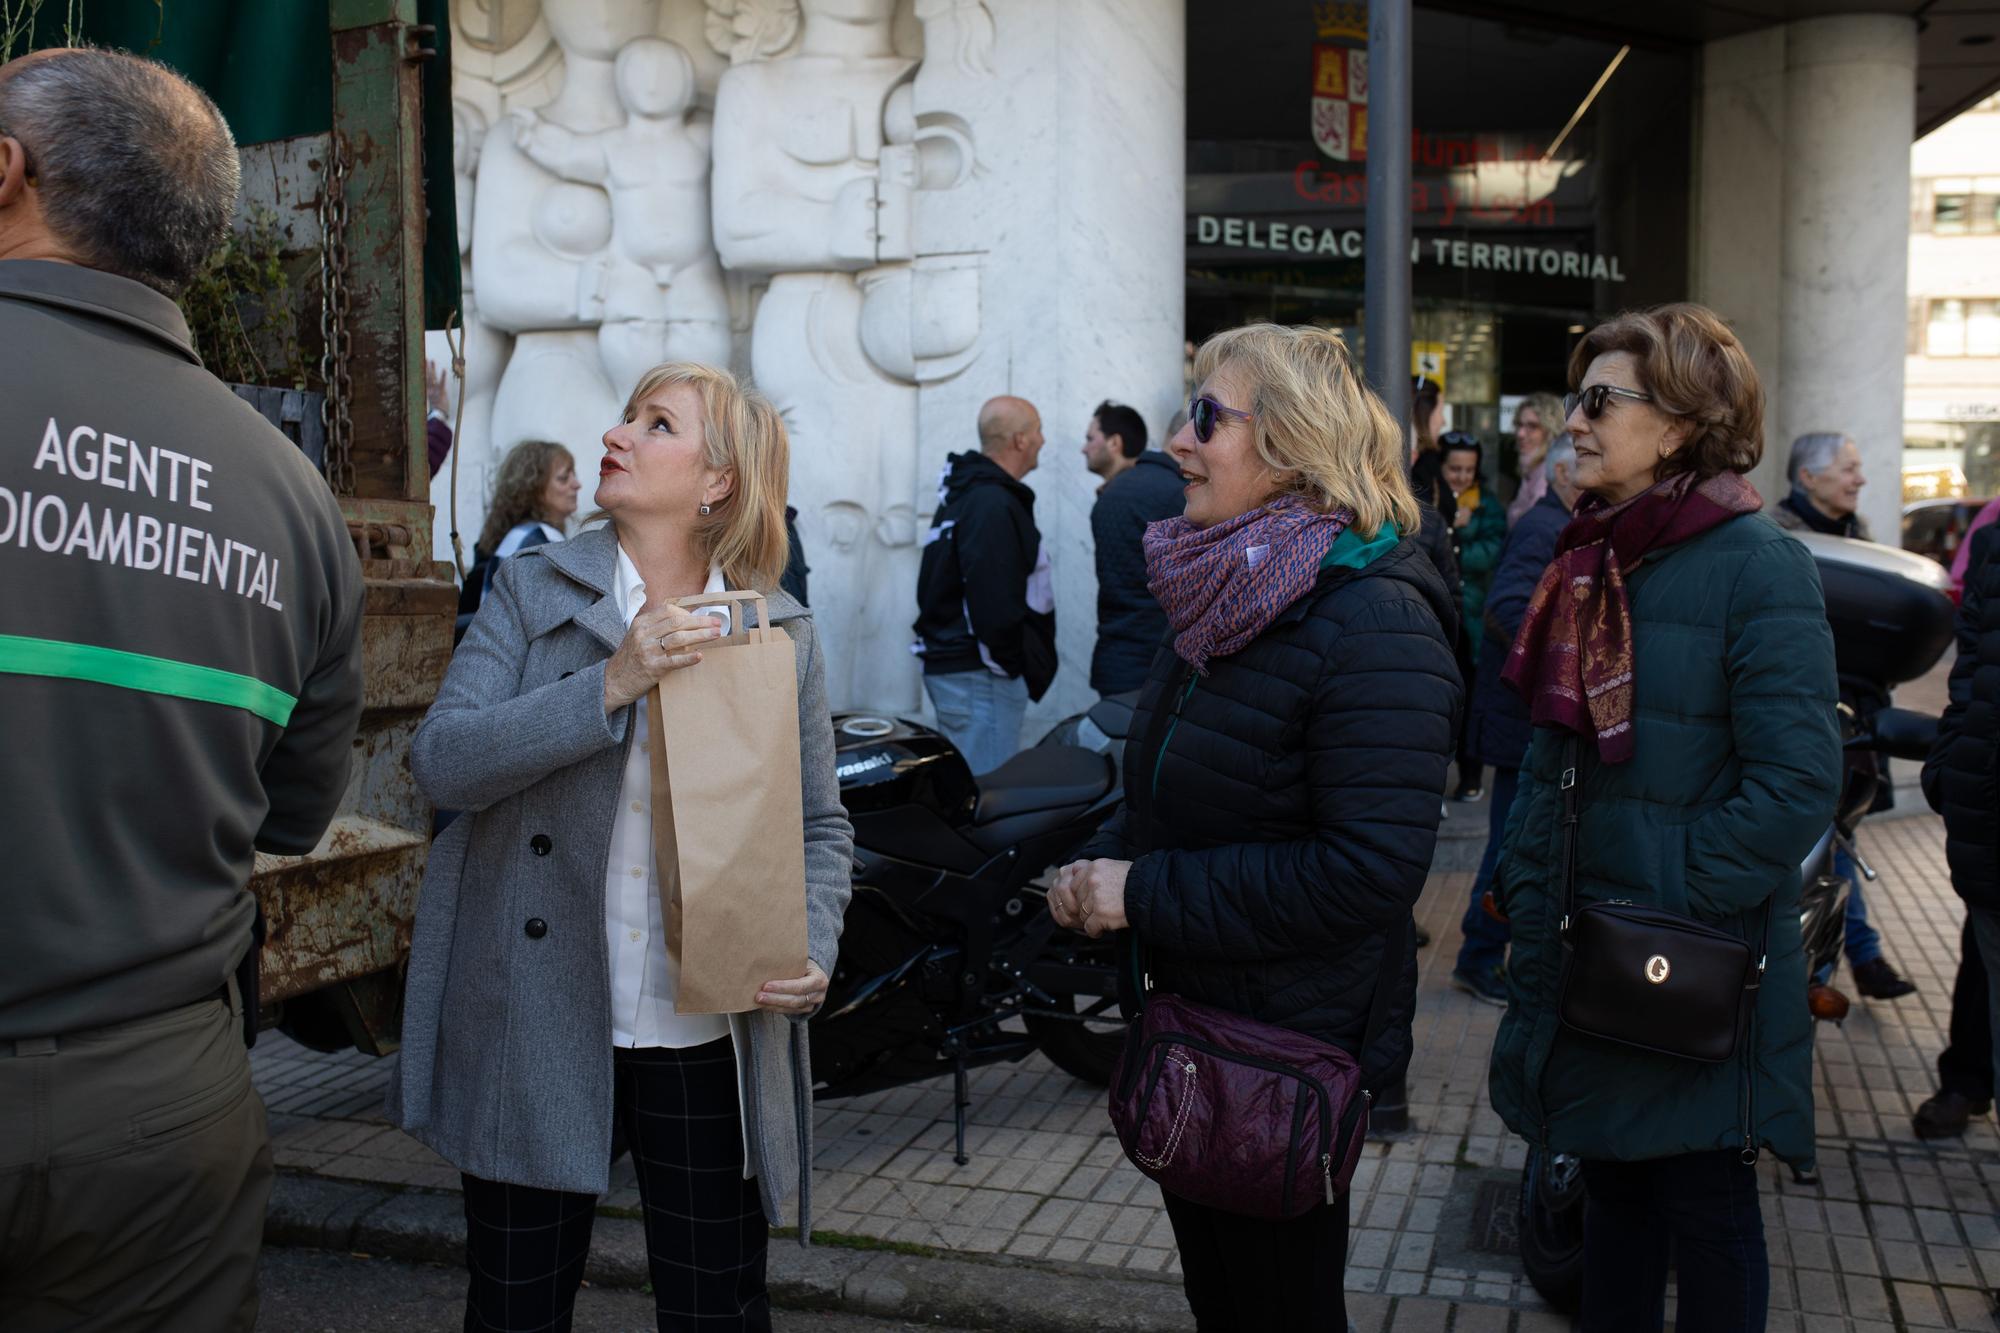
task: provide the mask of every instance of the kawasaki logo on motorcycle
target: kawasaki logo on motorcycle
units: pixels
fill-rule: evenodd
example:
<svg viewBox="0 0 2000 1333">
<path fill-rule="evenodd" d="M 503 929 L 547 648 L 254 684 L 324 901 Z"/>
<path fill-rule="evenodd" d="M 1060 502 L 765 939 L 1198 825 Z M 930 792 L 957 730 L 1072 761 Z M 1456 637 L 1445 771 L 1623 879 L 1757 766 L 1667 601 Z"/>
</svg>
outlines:
<svg viewBox="0 0 2000 1333">
<path fill-rule="evenodd" d="M 836 767 L 837 780 L 845 781 L 857 777 L 874 770 L 892 765 L 894 761 L 889 754 L 879 751 Z"/>
</svg>

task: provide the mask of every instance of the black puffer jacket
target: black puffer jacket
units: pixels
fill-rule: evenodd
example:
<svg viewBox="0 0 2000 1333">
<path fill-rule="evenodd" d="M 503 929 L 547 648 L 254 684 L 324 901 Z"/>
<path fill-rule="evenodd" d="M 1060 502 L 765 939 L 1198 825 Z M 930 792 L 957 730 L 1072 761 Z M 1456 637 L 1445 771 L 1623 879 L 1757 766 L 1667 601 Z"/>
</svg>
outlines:
<svg viewBox="0 0 2000 1333">
<path fill-rule="evenodd" d="M 1091 512 L 1098 587 L 1098 635 L 1091 666 L 1090 687 L 1101 695 L 1121 694 L 1139 688 L 1167 632 L 1167 619 L 1148 587 L 1148 571 L 1142 542 L 1148 524 L 1180 515 L 1186 502 L 1179 465 L 1162 451 L 1143 451 L 1131 466 L 1100 489 Z"/>
<path fill-rule="evenodd" d="M 1972 909 L 2000 910 L 2000 527 L 1988 526 L 1974 535 L 1957 622 L 1958 655 L 1950 676 L 1948 705 L 1922 776 L 1926 798 L 1945 820 L 1947 859 L 1954 889 Z"/>
<path fill-rule="evenodd" d="M 1139 932 L 1154 985 L 1191 999 L 1313 1035 L 1353 1050 L 1360 1044 L 1388 930 L 1409 918 L 1431 863 L 1462 690 L 1452 646 L 1457 612 L 1437 571 L 1414 540 L 1406 539 L 1362 569 L 1332 568 L 1257 639 L 1198 678 L 1173 652 L 1161 652 L 1143 689 L 1126 754 L 1126 804 L 1082 855 L 1135 860 L 1126 883 L 1126 914 Z M 1406 931 L 1404 960 L 1391 1000 L 1387 1030 L 1361 1060 L 1370 1087 L 1399 1077 L 1409 1059 L 1416 979 L 1414 945 Z"/>
</svg>

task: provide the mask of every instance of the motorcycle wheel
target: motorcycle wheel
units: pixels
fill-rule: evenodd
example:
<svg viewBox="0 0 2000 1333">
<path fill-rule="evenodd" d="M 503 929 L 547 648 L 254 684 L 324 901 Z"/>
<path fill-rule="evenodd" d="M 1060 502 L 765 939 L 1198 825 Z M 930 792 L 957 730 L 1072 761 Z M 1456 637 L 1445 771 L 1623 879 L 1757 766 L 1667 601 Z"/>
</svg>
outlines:
<svg viewBox="0 0 2000 1333">
<path fill-rule="evenodd" d="M 1115 1000 L 1102 1001 L 1086 996 L 1080 1007 L 1076 996 L 1059 994 L 1052 997 L 1057 1009 L 1069 1008 L 1093 1015 L 1086 1022 L 1029 1014 L 1022 1018 L 1028 1031 L 1044 1054 L 1057 1066 L 1074 1077 L 1097 1086 L 1109 1086 L 1113 1066 L 1123 1045 L 1126 1022 Z"/>
<path fill-rule="evenodd" d="M 1524 1269 L 1533 1287 L 1554 1307 L 1573 1318 L 1582 1307 L 1584 1191 L 1579 1160 L 1560 1153 L 1547 1159 L 1539 1149 L 1530 1147 L 1522 1169 L 1518 1224 L 1519 1246 Z"/>
</svg>

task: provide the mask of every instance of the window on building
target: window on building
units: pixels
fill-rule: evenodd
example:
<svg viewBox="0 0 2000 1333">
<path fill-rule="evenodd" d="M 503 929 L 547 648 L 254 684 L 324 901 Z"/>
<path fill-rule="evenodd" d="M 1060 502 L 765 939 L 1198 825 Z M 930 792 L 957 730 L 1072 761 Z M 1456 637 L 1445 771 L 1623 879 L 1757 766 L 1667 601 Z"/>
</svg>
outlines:
<svg viewBox="0 0 2000 1333">
<path fill-rule="evenodd" d="M 1968 299 L 1951 298 L 1930 301 L 1926 328 L 1925 353 L 1934 357 L 2000 357 L 2000 298 Z"/>
<path fill-rule="evenodd" d="M 2000 217 L 2000 175 L 1957 178 L 1938 178 L 1932 184 L 1932 201 L 1931 230 L 1937 235 L 1990 235 L 1996 233 L 1996 219 Z"/>
</svg>

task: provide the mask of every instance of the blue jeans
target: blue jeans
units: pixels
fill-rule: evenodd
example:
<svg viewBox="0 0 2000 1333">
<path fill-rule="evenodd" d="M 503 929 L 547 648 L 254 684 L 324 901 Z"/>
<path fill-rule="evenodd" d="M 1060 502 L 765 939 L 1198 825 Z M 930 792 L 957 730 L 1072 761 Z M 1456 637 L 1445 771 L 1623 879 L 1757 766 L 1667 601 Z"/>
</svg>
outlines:
<svg viewBox="0 0 2000 1333">
<path fill-rule="evenodd" d="M 991 772 L 1019 752 L 1021 728 L 1029 700 L 1025 679 L 1002 677 L 986 670 L 924 676 L 926 688 L 936 713 L 939 727 L 963 756 L 975 775 Z"/>
<path fill-rule="evenodd" d="M 1770 1278 L 1755 1167 L 1741 1162 L 1736 1148 L 1631 1162 L 1585 1161 L 1582 1173 L 1588 1204 L 1585 1212 L 1582 1309 L 1577 1328 L 1584 1333 L 1657 1333 L 1662 1327 L 1670 1253 L 1677 1251 L 1678 1293 L 1677 1328 L 1712 1333 L 1762 1333 L 1766 1325 Z"/>
<path fill-rule="evenodd" d="M 1493 917 L 1483 908 L 1483 896 L 1491 887 L 1508 816 L 1518 788 L 1519 768 L 1495 767 L 1489 794 L 1489 837 L 1471 892 L 1471 900 L 1461 920 L 1463 940 L 1455 968 L 1476 974 L 1492 970 L 1503 962 L 1510 937 L 1510 925 Z"/>
<path fill-rule="evenodd" d="M 1836 847 L 1833 856 L 1833 874 L 1847 879 L 1850 887 L 1845 906 L 1844 927 L 1844 953 L 1850 967 L 1861 966 L 1881 958 L 1883 953 L 1878 932 L 1870 924 L 1860 879 L 1853 861 L 1847 852 Z M 1823 985 L 1830 977 L 1833 969 L 1829 967 L 1821 970 L 1812 980 Z"/>
<path fill-rule="evenodd" d="M 1850 884 L 1850 892 L 1846 902 L 1844 926 L 1844 953 L 1851 967 L 1873 962 L 1883 956 L 1879 933 L 1870 924 L 1860 879 L 1851 857 L 1844 851 L 1836 849 L 1834 857 L 1834 872 L 1847 878 Z"/>
</svg>

